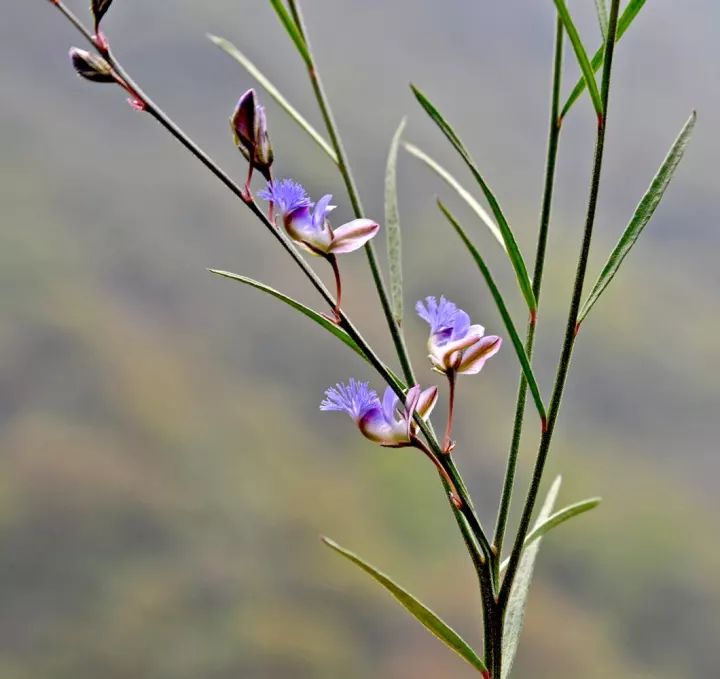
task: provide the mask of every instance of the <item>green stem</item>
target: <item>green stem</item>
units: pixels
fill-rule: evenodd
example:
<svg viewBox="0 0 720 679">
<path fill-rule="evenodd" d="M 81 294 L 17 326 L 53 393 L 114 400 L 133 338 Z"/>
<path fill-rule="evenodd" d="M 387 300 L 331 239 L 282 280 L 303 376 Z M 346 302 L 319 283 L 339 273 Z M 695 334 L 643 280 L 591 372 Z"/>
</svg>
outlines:
<svg viewBox="0 0 720 679">
<path fill-rule="evenodd" d="M 544 470 L 562 398 L 567 375 L 578 330 L 577 316 L 579 309 L 587 266 L 597 205 L 602 165 L 607 118 L 610 80 L 617 26 L 619 0 L 612 0 L 603 69 L 601 94 L 602 112 L 598 117 L 597 132 L 589 198 L 583 240 L 579 257 L 565 332 L 563 344 L 548 414 L 548 426 L 542 435 L 530 486 L 522 514 L 518 531 L 500 592 L 499 602 L 501 609 L 505 609 L 520 560 L 524 541 L 527 535 Z"/>
<path fill-rule="evenodd" d="M 321 79 L 316 66 L 314 55 L 309 42 L 301 11 L 297 0 L 288 0 L 289 8 L 307 48 L 310 59 L 308 70 L 311 85 L 333 148 L 337 156 L 337 165 L 343 179 L 355 217 L 360 219 L 365 216 L 353 174 Z M 388 293 L 382 275 L 373 243 L 369 241 L 364 247 L 373 278 L 381 304 L 406 381 L 411 385 L 416 383 L 409 356 L 402 332 L 393 316 Z"/>
<path fill-rule="evenodd" d="M 561 125 L 559 115 L 564 29 L 559 15 L 556 21 L 549 131 L 543 196 L 533 278 L 533 291 L 539 306 L 554 185 L 556 163 Z M 493 543 L 498 555 L 501 554 L 514 485 L 519 447 L 521 439 L 528 384 L 524 374 L 520 375 L 512 437 Z M 528 361 L 532 362 L 537 316 L 532 316 L 528 323 L 525 346 Z M 499 578 L 499 569 L 495 570 L 496 583 Z M 496 563 L 500 563 L 500 557 Z"/>
</svg>

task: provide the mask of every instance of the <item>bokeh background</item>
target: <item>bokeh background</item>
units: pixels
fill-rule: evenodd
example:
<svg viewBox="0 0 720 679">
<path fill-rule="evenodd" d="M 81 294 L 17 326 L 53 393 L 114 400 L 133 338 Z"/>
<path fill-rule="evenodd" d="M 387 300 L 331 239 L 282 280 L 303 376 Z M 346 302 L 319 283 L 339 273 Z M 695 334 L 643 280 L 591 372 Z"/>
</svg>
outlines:
<svg viewBox="0 0 720 679">
<path fill-rule="evenodd" d="M 254 276 L 316 305 L 309 287 L 250 214 L 150 119 L 129 109 L 118 90 L 80 81 L 66 62 L 67 47 L 83 42 L 44 0 L 12 0 L 3 5 L 0 36 L 0 675 L 5 679 L 210 679 L 471 677 L 473 672 L 416 624 L 376 585 L 322 546 L 317 537 L 326 533 L 381 567 L 430 604 L 479 647 L 480 618 L 473 574 L 430 465 L 416 453 L 375 448 L 360 438 L 347 418 L 318 413 L 324 387 L 347 376 L 372 377 L 359 358 L 275 300 L 205 272 L 210 265 Z M 700 111 L 695 137 L 657 215 L 582 331 L 549 470 L 564 475 L 561 503 L 596 494 L 605 497 L 601 508 L 557 530 L 543 543 L 516 670 L 517 677 L 699 679 L 720 676 L 720 549 L 717 544 L 719 395 L 717 383 L 719 289 L 717 187 L 720 9 L 712 0 L 651 0 L 617 49 L 604 177 L 590 278 L 594 277 L 692 107 Z M 534 246 L 544 161 L 554 16 L 551 2 L 305 1 L 310 35 L 371 217 L 382 218 L 384 164 L 390 137 L 403 114 L 410 115 L 406 137 L 438 157 L 470 187 L 472 180 L 410 96 L 409 80 L 423 87 L 460 131 L 501 200 L 529 260 Z M 229 136 L 226 117 L 251 78 L 204 37 L 210 31 L 236 42 L 310 119 L 320 124 L 302 66 L 267 3 L 256 0 L 116 2 L 104 24 L 116 52 L 149 93 L 239 179 L 246 169 Z M 434 206 L 435 194 L 445 198 L 485 249 L 522 325 L 521 304 L 500 250 L 454 195 L 413 158 L 401 155 L 399 172 L 408 307 L 422 295 L 446 293 L 494 332 L 503 328 L 479 275 Z M 581 229 L 592 152 L 593 116 L 586 98 L 571 113 L 561 144 L 557 190 L 536 365 L 546 393 L 553 373 Z M 486 525 L 493 525 L 509 435 L 518 370 L 509 347 L 478 377 L 461 381 L 457 455 Z M 312 193 L 335 192 L 338 220 L 349 216 L 348 202 L 329 162 L 271 101 L 267 103 L 279 174 L 296 176 Z M 363 255 L 346 258 L 347 307 L 373 343 L 390 353 Z M 425 325 L 408 313 L 407 339 L 423 381 L 433 379 L 424 361 Z M 594 47 L 600 40 L 591 0 L 572 3 L 585 40 Z M 520 493 L 524 492 L 536 441 L 532 426 L 522 446 Z M 568 51 L 566 90 L 578 74 Z M 86 0 L 68 4 L 86 14 Z"/>
</svg>

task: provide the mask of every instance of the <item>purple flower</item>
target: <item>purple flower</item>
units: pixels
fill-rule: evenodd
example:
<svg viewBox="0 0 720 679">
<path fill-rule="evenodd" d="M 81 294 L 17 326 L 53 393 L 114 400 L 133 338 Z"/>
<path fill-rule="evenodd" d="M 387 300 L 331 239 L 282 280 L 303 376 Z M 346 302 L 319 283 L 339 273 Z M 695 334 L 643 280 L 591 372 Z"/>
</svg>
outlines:
<svg viewBox="0 0 720 679">
<path fill-rule="evenodd" d="M 498 352 L 502 343 L 501 338 L 496 336 L 484 336 L 484 328 L 480 325 L 472 325 L 468 314 L 441 295 L 439 302 L 433 295 L 416 303 L 417 314 L 430 325 L 430 336 L 428 342 L 429 357 L 434 369 L 445 374 L 449 369 L 459 374 L 475 374 L 480 372 L 486 360 Z"/>
<path fill-rule="evenodd" d="M 332 195 L 325 195 L 314 205 L 301 185 L 291 179 L 283 179 L 269 182 L 266 188 L 258 193 L 260 197 L 272 203 L 281 214 L 285 228 L 292 239 L 299 243 L 312 253 L 325 256 L 351 252 L 358 249 L 375 236 L 380 228 L 378 224 L 368 219 L 355 219 L 335 229 L 331 228 L 326 216 L 336 207 L 330 204 Z"/>
<path fill-rule="evenodd" d="M 399 398 L 390 387 L 386 388 L 381 402 L 374 390 L 370 389 L 367 382 L 359 382 L 351 378 L 347 385 L 341 382 L 325 391 L 326 397 L 320 405 L 320 410 L 345 412 L 350 415 L 366 438 L 387 447 L 401 447 L 410 445 L 416 431 L 417 425 L 413 419 L 416 410 L 424 420 L 429 417 L 437 399 L 437 387 L 431 387 L 423 391 L 417 384 L 407 392 L 405 405 L 401 406 Z"/>
<path fill-rule="evenodd" d="M 267 129 L 267 124 L 264 107 L 256 103 L 254 89 L 249 89 L 240 97 L 230 122 L 236 145 L 251 166 L 261 172 L 266 179 L 270 179 L 270 170 L 273 160 L 273 153 Z"/>
</svg>

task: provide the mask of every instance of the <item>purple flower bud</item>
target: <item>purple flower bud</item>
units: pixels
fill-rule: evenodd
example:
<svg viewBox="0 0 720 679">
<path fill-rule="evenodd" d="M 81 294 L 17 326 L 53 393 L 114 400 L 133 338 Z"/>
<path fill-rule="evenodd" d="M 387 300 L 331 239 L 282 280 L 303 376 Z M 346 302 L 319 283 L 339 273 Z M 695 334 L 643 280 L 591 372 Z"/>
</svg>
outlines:
<svg viewBox="0 0 720 679">
<path fill-rule="evenodd" d="M 418 427 L 413 419 L 415 411 L 424 419 L 428 418 L 437 400 L 437 387 L 431 387 L 423 391 L 416 385 L 407 392 L 405 406 L 401 406 L 399 398 L 390 387 L 386 388 L 381 402 L 375 391 L 370 389 L 368 383 L 355 381 L 352 377 L 347 385 L 340 383 L 326 391 L 326 398 L 320 405 L 320 410 L 345 412 L 352 417 L 363 435 L 370 440 L 386 447 L 402 447 L 410 445 Z"/>
<path fill-rule="evenodd" d="M 102 19 L 105 14 L 109 9 L 113 1 L 114 0 L 92 0 L 91 5 L 91 11 L 93 15 L 95 23 L 96 31 Z"/>
<path fill-rule="evenodd" d="M 429 296 L 423 301 L 416 302 L 416 311 L 430 326 L 430 336 L 428 340 L 429 357 L 434 369 L 439 372 L 445 373 L 451 370 L 459 374 L 477 374 L 482 368 L 486 360 L 498 352 L 502 343 L 501 338 L 496 336 L 484 336 L 484 328 L 480 325 L 471 325 L 469 315 L 441 295 L 439 303 L 435 297 Z"/>
<path fill-rule="evenodd" d="M 301 185 L 290 179 L 271 181 L 266 188 L 258 193 L 260 197 L 274 204 L 282 217 L 283 223 L 290 237 L 311 252 L 318 255 L 342 254 L 357 250 L 378 233 L 380 226 L 369 219 L 356 219 L 341 226 L 336 229 L 332 229 L 327 219 L 328 214 L 336 207 L 330 204 L 332 196 L 328 194 L 324 196 L 314 205 Z"/>
<path fill-rule="evenodd" d="M 78 75 L 86 79 L 94 82 L 111 83 L 116 82 L 116 78 L 111 66 L 105 59 L 97 55 L 75 47 L 72 47 L 69 52 L 70 59 L 75 70 Z"/>
<path fill-rule="evenodd" d="M 231 127 L 237 147 L 252 166 L 262 173 L 266 179 L 270 180 L 270 170 L 273 160 L 273 154 L 267 129 L 267 123 L 264 108 L 256 102 L 254 89 L 249 89 L 240 98 L 230 121 Z"/>
</svg>

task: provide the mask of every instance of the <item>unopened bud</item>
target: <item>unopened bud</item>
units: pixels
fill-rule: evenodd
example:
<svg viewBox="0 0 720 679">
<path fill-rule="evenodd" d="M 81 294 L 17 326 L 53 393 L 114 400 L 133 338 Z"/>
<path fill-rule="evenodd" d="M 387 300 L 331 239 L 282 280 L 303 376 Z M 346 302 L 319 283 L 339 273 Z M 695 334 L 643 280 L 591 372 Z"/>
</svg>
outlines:
<svg viewBox="0 0 720 679">
<path fill-rule="evenodd" d="M 73 67 L 78 75 L 88 80 L 95 82 L 109 83 L 116 82 L 116 78 L 111 66 L 104 58 L 81 49 L 74 47 L 70 49 L 69 54 Z"/>
<path fill-rule="evenodd" d="M 266 179 L 270 180 L 270 167 L 273 161 L 273 153 L 267 129 L 267 123 L 264 108 L 256 103 L 254 89 L 249 89 L 240 97 L 230 122 L 236 146 L 252 166 L 263 174 Z"/>
<path fill-rule="evenodd" d="M 91 9 L 95 22 L 96 31 L 99 26 L 102 19 L 105 14 L 109 9 L 113 1 L 114 0 L 92 0 L 91 5 Z"/>
</svg>

